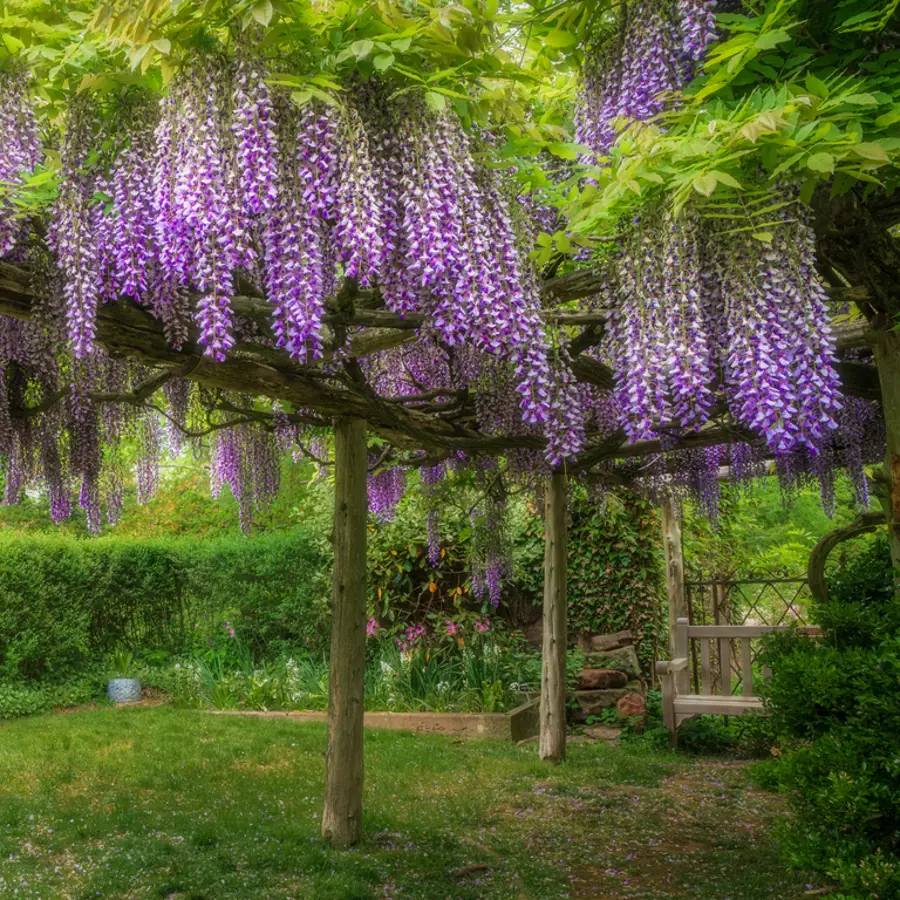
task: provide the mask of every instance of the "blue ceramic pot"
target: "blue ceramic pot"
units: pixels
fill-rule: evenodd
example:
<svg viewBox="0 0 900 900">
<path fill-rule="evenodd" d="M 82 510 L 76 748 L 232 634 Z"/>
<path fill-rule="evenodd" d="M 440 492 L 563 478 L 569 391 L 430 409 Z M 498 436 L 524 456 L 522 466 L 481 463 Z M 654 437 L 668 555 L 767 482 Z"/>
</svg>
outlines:
<svg viewBox="0 0 900 900">
<path fill-rule="evenodd" d="M 141 699 L 141 684 L 139 680 L 131 678 L 117 678 L 109 681 L 107 690 L 107 694 L 110 701 L 116 703 L 127 703 L 136 702 Z"/>
</svg>

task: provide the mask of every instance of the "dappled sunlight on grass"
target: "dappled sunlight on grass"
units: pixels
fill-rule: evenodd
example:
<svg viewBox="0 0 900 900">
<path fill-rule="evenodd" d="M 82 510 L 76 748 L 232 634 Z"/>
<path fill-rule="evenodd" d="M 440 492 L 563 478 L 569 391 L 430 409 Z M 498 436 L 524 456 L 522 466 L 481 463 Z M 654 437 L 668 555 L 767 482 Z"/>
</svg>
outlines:
<svg viewBox="0 0 900 900">
<path fill-rule="evenodd" d="M 523 746 L 373 730 L 366 733 L 365 841 L 345 854 L 333 851 L 318 837 L 324 774 L 324 725 L 155 708 L 94 710 L 68 716 L 44 716 L 0 725 L 0 897 L 226 898 L 423 898 L 545 900 L 569 897 L 640 897 L 746 900 L 801 897 L 802 881 L 784 871 L 768 838 L 768 823 L 783 812 L 778 798 L 751 789 L 740 766 L 686 760 L 667 752 L 594 744 L 572 744 L 568 763 L 552 769 L 539 761 L 534 743 Z"/>
</svg>

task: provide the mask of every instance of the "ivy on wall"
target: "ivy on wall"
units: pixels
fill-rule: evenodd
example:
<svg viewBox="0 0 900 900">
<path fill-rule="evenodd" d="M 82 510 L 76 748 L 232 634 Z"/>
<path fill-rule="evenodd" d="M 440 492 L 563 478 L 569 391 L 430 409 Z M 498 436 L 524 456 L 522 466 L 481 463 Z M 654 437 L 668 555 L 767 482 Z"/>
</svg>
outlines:
<svg viewBox="0 0 900 900">
<path fill-rule="evenodd" d="M 647 669 L 653 652 L 653 637 L 664 630 L 665 590 L 663 556 L 659 516 L 654 505 L 623 490 L 608 493 L 605 503 L 592 503 L 576 494 L 571 504 L 568 550 L 568 577 L 569 633 L 594 635 L 629 630 L 633 632 L 641 661 Z M 539 599 L 542 588 L 543 569 L 538 565 L 530 572 L 526 587 Z M 543 541 L 543 529 L 539 518 L 535 517 L 530 529 L 535 540 Z"/>
</svg>

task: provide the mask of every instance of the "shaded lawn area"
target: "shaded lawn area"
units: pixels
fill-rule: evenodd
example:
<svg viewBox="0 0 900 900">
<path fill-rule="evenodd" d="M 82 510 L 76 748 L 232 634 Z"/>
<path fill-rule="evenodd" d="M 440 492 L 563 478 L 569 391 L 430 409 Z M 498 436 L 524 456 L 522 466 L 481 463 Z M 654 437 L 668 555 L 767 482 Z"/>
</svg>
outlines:
<svg viewBox="0 0 900 900">
<path fill-rule="evenodd" d="M 324 774 L 324 724 L 218 715 L 160 707 L 149 709 L 103 709 L 0 723 L 0 896 L 43 898 L 289 898 L 474 898 L 694 898 L 698 900 L 787 900 L 804 895 L 803 878 L 784 869 L 769 833 L 771 823 L 785 813 L 780 798 L 751 789 L 741 765 L 692 760 L 666 753 L 600 744 L 570 744 L 570 761 L 555 770 L 538 761 L 535 743 L 523 746 L 383 731 L 366 732 L 366 840 L 359 849 L 334 852 L 318 837 Z"/>
</svg>

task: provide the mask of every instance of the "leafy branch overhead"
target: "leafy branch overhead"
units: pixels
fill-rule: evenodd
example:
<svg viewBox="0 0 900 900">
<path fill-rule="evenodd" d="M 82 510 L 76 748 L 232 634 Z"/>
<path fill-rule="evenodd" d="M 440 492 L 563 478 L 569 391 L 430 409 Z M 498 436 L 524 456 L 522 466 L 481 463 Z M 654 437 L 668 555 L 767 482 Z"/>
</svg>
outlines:
<svg viewBox="0 0 900 900">
<path fill-rule="evenodd" d="M 891 42 L 897 4 L 869 0 L 823 5 L 795 0 L 711 5 L 703 0 L 575 0 L 483 3 L 113 2 L 24 2 L 0 10 L 0 337 L 0 443 L 9 500 L 37 482 L 48 488 L 60 519 L 79 501 L 95 526 L 114 517 L 130 461 L 121 444 L 137 444 L 142 497 L 154 489 L 159 454 L 208 437 L 216 486 L 230 485 L 246 521 L 277 489 L 278 454 L 291 449 L 327 463 L 323 432 L 336 416 L 364 417 L 371 433 L 370 491 L 373 512 L 384 518 L 407 488 L 404 470 L 418 470 L 430 490 L 453 468 L 476 471 L 485 499 L 484 522 L 497 522 L 509 480 L 536 487 L 553 468 L 594 483 L 632 483 L 652 495 L 662 489 L 698 494 L 713 514 L 720 470 L 742 482 L 773 460 L 782 480 L 816 479 L 828 505 L 833 468 L 851 471 L 861 504 L 867 501 L 866 465 L 882 456 L 879 376 L 870 349 L 900 309 L 900 268 L 893 245 L 900 69 Z"/>
</svg>

